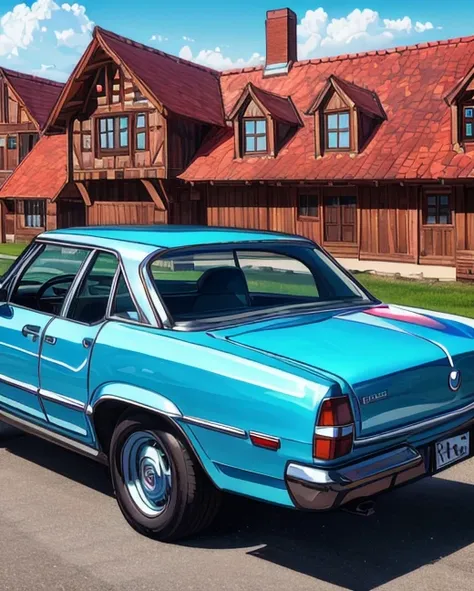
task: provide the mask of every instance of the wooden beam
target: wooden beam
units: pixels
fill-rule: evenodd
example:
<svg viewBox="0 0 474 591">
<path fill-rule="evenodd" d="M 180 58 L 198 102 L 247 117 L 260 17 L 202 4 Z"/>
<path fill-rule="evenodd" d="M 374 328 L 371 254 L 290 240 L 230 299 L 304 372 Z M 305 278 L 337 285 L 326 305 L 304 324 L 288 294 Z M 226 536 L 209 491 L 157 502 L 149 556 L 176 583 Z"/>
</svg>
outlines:
<svg viewBox="0 0 474 591">
<path fill-rule="evenodd" d="M 86 206 L 89 207 L 92 205 L 90 197 L 86 187 L 82 182 L 75 182 L 76 186 Z"/>
<path fill-rule="evenodd" d="M 167 211 L 167 208 L 157 190 L 151 181 L 145 179 L 141 179 L 141 181 L 158 210 L 163 211 Z M 162 183 L 160 183 L 161 188 Z"/>
<path fill-rule="evenodd" d="M 83 73 L 87 73 L 106 65 L 110 63 L 113 63 L 115 61 L 110 57 L 108 57 L 108 58 L 100 60 L 96 62 L 92 62 L 87 66 L 84 68 Z"/>
</svg>

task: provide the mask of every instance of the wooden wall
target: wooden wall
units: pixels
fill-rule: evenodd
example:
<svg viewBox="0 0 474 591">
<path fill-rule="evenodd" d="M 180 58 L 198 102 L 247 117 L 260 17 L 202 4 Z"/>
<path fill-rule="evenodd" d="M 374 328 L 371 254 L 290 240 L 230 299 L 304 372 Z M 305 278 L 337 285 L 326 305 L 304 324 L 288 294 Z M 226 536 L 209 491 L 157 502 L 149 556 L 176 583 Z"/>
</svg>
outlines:
<svg viewBox="0 0 474 591">
<path fill-rule="evenodd" d="M 417 240 L 418 234 L 418 187 L 404 187 L 397 185 L 392 186 L 372 187 L 359 187 L 360 227 L 360 259 L 389 260 L 416 263 L 418 254 Z"/>
<path fill-rule="evenodd" d="M 327 187 L 295 186 L 280 186 L 264 184 L 245 185 L 208 185 L 207 190 L 207 221 L 209 225 L 220 225 L 280 231 L 303 235 L 317 242 L 338 257 L 454 266 L 460 250 L 474 250 L 474 188 L 464 192 L 464 187 L 442 188 L 443 192 L 452 195 L 453 213 L 453 223 L 442 226 L 425 224 L 423 209 L 425 192 L 432 189 L 414 185 L 356 186 Z M 302 194 L 312 194 L 318 197 L 318 212 L 316 217 L 302 217 L 298 215 L 298 196 Z M 465 227 L 464 234 L 460 227 L 462 218 Z M 474 255 L 471 262 L 474 275 Z M 458 229 L 456 244 L 456 224 Z M 462 206 L 464 213 L 459 213 Z"/>
<path fill-rule="evenodd" d="M 144 185 L 138 180 L 130 181 L 87 181 L 85 185 L 92 204 L 86 208 L 86 222 L 90 225 L 124 224 L 129 225 L 136 224 L 143 225 L 168 223 L 168 211 L 161 211 L 152 200 Z"/>
</svg>

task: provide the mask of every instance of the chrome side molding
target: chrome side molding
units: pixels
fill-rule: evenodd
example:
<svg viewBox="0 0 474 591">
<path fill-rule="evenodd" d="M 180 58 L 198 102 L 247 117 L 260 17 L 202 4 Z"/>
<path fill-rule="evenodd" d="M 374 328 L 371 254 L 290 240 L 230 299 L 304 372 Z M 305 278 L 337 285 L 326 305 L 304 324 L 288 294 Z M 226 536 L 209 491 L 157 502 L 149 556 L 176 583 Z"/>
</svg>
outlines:
<svg viewBox="0 0 474 591">
<path fill-rule="evenodd" d="M 55 432 L 16 416 L 0 408 L 0 420 L 30 434 L 34 435 L 51 442 L 59 445 L 69 450 L 74 451 L 103 463 L 107 464 L 107 459 L 105 455 L 97 449 Z"/>
<path fill-rule="evenodd" d="M 39 392 L 39 396 L 48 401 L 54 402 L 62 405 L 71 409 L 84 412 L 85 408 L 85 404 L 78 401 L 54 392 L 40 388 Z"/>
<path fill-rule="evenodd" d="M 246 438 L 249 436 L 245 430 L 239 428 L 194 417 L 184 416 L 179 418 L 181 421 L 191 425 L 202 427 L 207 429 L 220 432 L 229 435 L 241 438 Z"/>
</svg>

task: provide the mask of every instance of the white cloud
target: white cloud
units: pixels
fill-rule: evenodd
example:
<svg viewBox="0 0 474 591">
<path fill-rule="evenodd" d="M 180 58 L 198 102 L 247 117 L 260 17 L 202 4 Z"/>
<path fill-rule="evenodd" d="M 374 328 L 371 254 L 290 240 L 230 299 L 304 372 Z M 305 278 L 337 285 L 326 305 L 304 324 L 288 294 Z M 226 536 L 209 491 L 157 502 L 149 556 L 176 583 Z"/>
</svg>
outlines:
<svg viewBox="0 0 474 591">
<path fill-rule="evenodd" d="M 417 21 L 415 25 L 415 31 L 419 33 L 420 33 L 424 32 L 428 30 L 432 30 L 434 27 L 432 23 L 430 22 L 422 23 Z"/>
<path fill-rule="evenodd" d="M 30 0 L 30 3 L 19 3 L 0 17 L 0 60 L 9 60 L 9 66 L 24 71 L 51 75 L 57 79 L 65 79 L 77 60 L 78 55 L 83 51 L 90 40 L 94 24 L 88 16 L 85 7 L 77 2 L 60 4 L 52 0 Z M 56 64 L 55 68 L 46 66 L 52 58 Z"/>
<path fill-rule="evenodd" d="M 257 53 L 253 53 L 249 59 L 238 58 L 238 59 L 234 61 L 230 58 L 223 55 L 219 46 L 213 50 L 209 49 L 202 49 L 194 56 L 192 51 L 188 44 L 180 49 L 179 56 L 182 58 L 191 61 L 219 70 L 238 68 L 260 65 L 264 62 L 264 57 Z"/>
<path fill-rule="evenodd" d="M 398 37 L 419 34 L 434 28 L 431 22 L 422 23 L 418 21 L 413 25 L 411 18 L 407 16 L 393 19 L 387 18 L 381 18 L 378 12 L 367 8 L 361 10 L 357 8 L 344 17 L 329 19 L 328 14 L 320 7 L 313 10 L 308 10 L 298 25 L 297 29 L 298 43 L 298 57 L 301 59 L 337 53 L 364 51 L 370 49 L 387 47 L 394 44 Z"/>
<path fill-rule="evenodd" d="M 185 41 L 190 42 L 195 42 L 195 39 L 185 36 L 184 36 L 181 38 Z"/>
<path fill-rule="evenodd" d="M 158 34 L 154 34 L 150 37 L 150 41 L 161 43 L 161 42 L 168 41 L 168 38 L 163 36 L 163 35 Z"/>
<path fill-rule="evenodd" d="M 412 28 L 412 22 L 410 17 L 406 16 L 405 17 L 393 20 L 389 19 L 383 19 L 383 21 L 385 28 L 390 30 L 397 31 L 403 31 L 410 32 Z"/>
</svg>

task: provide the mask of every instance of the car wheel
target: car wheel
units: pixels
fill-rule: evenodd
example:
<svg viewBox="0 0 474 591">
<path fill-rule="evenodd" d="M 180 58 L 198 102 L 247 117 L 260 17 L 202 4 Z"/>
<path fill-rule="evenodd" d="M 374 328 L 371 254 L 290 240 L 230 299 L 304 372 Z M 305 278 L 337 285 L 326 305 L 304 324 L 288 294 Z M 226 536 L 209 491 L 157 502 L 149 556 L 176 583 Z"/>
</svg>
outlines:
<svg viewBox="0 0 474 591">
<path fill-rule="evenodd" d="M 192 452 L 184 442 L 171 433 L 157 428 L 155 419 L 147 415 L 134 415 L 126 418 L 117 425 L 112 436 L 109 459 L 111 476 L 117 500 L 123 514 L 131 526 L 140 533 L 164 541 L 171 541 L 192 535 L 208 526 L 216 515 L 220 505 L 220 494 L 206 475 Z"/>
</svg>

